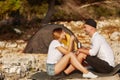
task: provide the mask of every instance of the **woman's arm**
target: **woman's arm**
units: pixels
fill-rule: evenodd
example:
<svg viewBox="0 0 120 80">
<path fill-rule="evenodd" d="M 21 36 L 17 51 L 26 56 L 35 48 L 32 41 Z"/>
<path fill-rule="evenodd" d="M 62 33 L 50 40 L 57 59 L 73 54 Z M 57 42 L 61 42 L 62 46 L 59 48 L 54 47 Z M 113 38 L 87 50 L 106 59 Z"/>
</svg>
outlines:
<svg viewBox="0 0 120 80">
<path fill-rule="evenodd" d="M 61 53 L 65 54 L 64 55 L 69 53 L 69 52 L 65 47 L 61 46 L 55 48 L 58 49 Z"/>
<path fill-rule="evenodd" d="M 73 49 L 74 45 L 74 41 L 75 37 L 72 35 L 70 38 L 69 44 L 68 46 L 68 50 L 70 53 Z"/>
<path fill-rule="evenodd" d="M 71 52 L 73 48 L 74 36 L 71 36 L 70 38 L 70 42 L 68 48 L 66 47 L 64 47 L 60 46 L 56 48 L 62 53 L 65 54 L 67 54 Z"/>
</svg>

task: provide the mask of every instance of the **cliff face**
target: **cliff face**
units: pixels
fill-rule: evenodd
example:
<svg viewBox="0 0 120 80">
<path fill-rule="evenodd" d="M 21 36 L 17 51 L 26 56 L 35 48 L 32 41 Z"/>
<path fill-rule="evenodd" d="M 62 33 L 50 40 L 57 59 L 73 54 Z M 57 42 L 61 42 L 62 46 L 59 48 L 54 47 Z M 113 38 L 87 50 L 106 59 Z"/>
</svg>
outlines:
<svg viewBox="0 0 120 80">
<path fill-rule="evenodd" d="M 8 41 L 0 41 L 0 71 L 4 73 L 2 74 L 5 74 L 6 78 L 12 80 L 14 79 L 17 80 L 21 78 L 29 77 L 32 74 L 37 71 L 46 71 L 45 66 L 46 68 L 46 58 L 47 54 L 26 54 L 22 53 L 22 52 L 25 47 L 27 43 L 26 41 L 20 40 L 13 40 Z M 98 32 L 104 36 L 112 48 L 114 52 L 115 58 L 115 64 L 119 64 L 120 62 L 120 49 L 119 51 L 120 45 L 120 19 L 115 19 L 117 20 L 111 20 L 97 21 L 98 23 L 98 27 L 97 25 L 98 31 Z M 89 43 L 90 39 L 89 36 L 85 34 L 85 33 L 83 29 L 83 25 L 82 27 L 83 22 L 81 21 L 72 21 L 70 22 L 54 22 L 57 24 L 62 24 L 71 30 L 77 37 L 84 47 L 89 47 L 90 41 Z"/>
</svg>

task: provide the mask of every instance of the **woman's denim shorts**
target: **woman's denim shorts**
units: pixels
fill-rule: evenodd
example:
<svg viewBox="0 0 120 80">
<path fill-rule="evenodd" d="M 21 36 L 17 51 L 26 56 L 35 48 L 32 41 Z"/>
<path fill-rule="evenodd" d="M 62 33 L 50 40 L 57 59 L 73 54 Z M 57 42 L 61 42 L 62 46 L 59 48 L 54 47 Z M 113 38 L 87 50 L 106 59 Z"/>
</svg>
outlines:
<svg viewBox="0 0 120 80">
<path fill-rule="evenodd" d="M 47 70 L 47 74 L 51 76 L 54 76 L 55 74 L 55 64 L 47 64 L 49 63 L 46 64 Z"/>
</svg>

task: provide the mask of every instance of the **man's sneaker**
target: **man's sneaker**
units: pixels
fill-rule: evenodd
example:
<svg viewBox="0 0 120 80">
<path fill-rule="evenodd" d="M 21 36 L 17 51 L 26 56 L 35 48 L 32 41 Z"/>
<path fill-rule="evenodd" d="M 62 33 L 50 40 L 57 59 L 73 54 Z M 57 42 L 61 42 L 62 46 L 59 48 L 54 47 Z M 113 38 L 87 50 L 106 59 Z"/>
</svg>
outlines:
<svg viewBox="0 0 120 80">
<path fill-rule="evenodd" d="M 90 72 L 86 73 L 88 74 L 83 74 L 83 77 L 86 78 L 97 78 L 98 76 Z"/>
</svg>

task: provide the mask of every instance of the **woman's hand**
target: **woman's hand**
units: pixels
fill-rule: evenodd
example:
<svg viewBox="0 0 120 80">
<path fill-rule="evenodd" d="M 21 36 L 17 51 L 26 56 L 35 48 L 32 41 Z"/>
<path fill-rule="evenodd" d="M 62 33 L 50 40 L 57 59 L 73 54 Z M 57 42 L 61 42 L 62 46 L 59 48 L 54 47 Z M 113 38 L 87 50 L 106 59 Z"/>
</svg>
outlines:
<svg viewBox="0 0 120 80">
<path fill-rule="evenodd" d="M 75 36 L 73 35 L 71 35 L 70 40 L 73 41 L 75 40 Z"/>
<path fill-rule="evenodd" d="M 76 55 L 80 54 L 80 51 L 78 49 L 75 53 Z"/>
</svg>

